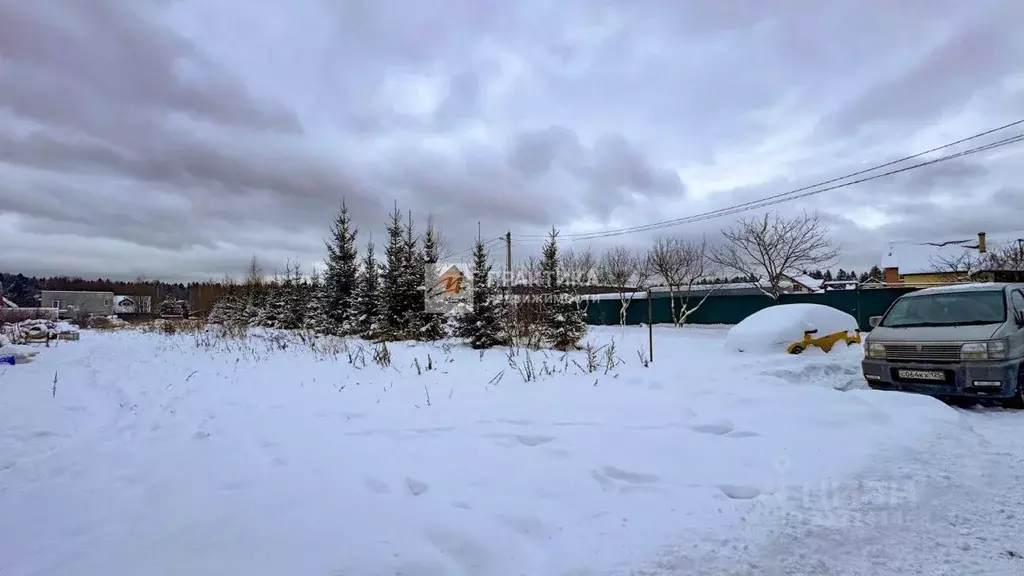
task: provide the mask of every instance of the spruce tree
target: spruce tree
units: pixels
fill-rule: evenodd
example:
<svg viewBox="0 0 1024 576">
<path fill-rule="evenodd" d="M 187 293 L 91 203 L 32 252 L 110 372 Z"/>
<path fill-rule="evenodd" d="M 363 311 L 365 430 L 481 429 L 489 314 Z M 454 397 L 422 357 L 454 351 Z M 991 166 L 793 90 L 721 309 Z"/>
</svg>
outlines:
<svg viewBox="0 0 1024 576">
<path fill-rule="evenodd" d="M 303 328 L 306 311 L 306 302 L 304 282 L 298 267 L 289 264 L 284 276 L 279 285 L 276 303 L 277 309 L 277 318 L 276 327 L 289 330 Z"/>
<path fill-rule="evenodd" d="M 403 233 L 402 215 L 396 204 L 394 210 L 390 216 L 386 225 L 386 243 L 384 249 L 385 262 L 381 280 L 380 292 L 381 300 L 379 326 L 380 324 L 380 338 L 393 340 L 400 339 L 403 331 L 402 323 L 406 305 L 404 297 L 406 267 L 408 258 Z"/>
<path fill-rule="evenodd" d="M 331 237 L 326 243 L 327 252 L 326 271 L 324 282 L 325 312 L 330 332 L 334 334 L 344 334 L 348 332 L 352 298 L 355 288 L 358 263 L 358 253 L 356 245 L 357 230 L 352 224 L 346 203 L 343 201 L 340 209 L 331 227 Z"/>
<path fill-rule="evenodd" d="M 422 258 L 423 262 L 423 271 L 421 275 L 421 282 L 423 282 L 423 293 L 424 301 L 428 298 L 437 296 L 438 287 L 427 284 L 427 273 L 428 267 L 433 267 L 435 271 L 439 264 L 440 238 L 432 219 L 428 219 L 427 225 L 423 238 Z M 430 312 L 423 310 L 423 327 L 420 333 L 421 339 L 428 340 L 438 340 L 446 336 L 445 319 L 440 313 Z M 432 279 L 437 274 L 431 274 Z"/>
<path fill-rule="evenodd" d="M 245 283 L 242 289 L 241 299 L 244 307 L 241 318 L 246 326 L 259 326 L 267 303 L 269 287 L 263 276 L 263 270 L 254 255 L 247 269 Z"/>
<path fill-rule="evenodd" d="M 880 268 L 877 265 L 872 267 L 866 276 L 868 276 L 862 281 L 873 280 L 880 282 L 884 280 L 884 275 Z"/>
<path fill-rule="evenodd" d="M 280 319 L 286 305 L 282 283 L 280 278 L 274 278 L 274 280 L 266 284 L 266 297 L 264 305 L 258 310 L 256 321 L 257 326 L 268 328 L 279 328 L 279 317 Z"/>
<path fill-rule="evenodd" d="M 549 234 L 549 238 L 542 248 L 541 270 L 542 294 L 546 303 L 545 308 L 545 337 L 556 350 L 568 350 L 576 348 L 581 339 L 586 335 L 587 327 L 585 315 L 580 308 L 578 299 L 567 284 L 558 276 L 559 258 L 557 243 L 557 230 L 553 229 Z"/>
<path fill-rule="evenodd" d="M 475 349 L 484 349 L 493 347 L 501 344 L 501 331 L 493 287 L 490 282 L 490 278 L 492 267 L 488 260 L 488 256 L 482 239 L 478 238 L 474 246 L 474 261 L 472 287 L 472 310 L 464 316 L 464 327 L 462 332 L 468 335 L 471 347 Z"/>
<path fill-rule="evenodd" d="M 419 246 L 419 241 L 415 233 L 413 218 L 411 212 L 407 214 L 407 221 L 403 231 L 403 240 L 405 264 L 401 278 L 403 306 L 402 311 L 402 326 L 405 339 L 422 339 L 422 332 L 425 308 L 424 295 L 424 280 L 425 272 L 423 255 Z"/>
<path fill-rule="evenodd" d="M 209 323 L 231 326 L 239 326 L 248 324 L 245 314 L 245 304 L 239 296 L 236 290 L 229 290 L 226 294 L 216 300 L 211 309 L 207 319 Z"/>
<path fill-rule="evenodd" d="M 319 333 L 327 331 L 328 323 L 325 313 L 323 284 L 320 273 L 314 270 L 310 277 L 308 282 L 304 284 L 306 307 L 303 324 L 303 328 Z"/>
<path fill-rule="evenodd" d="M 358 278 L 357 291 L 354 300 L 354 329 L 356 334 L 368 339 L 375 339 L 379 337 L 380 299 L 380 267 L 376 259 L 375 245 L 371 239 L 367 244 Z"/>
</svg>

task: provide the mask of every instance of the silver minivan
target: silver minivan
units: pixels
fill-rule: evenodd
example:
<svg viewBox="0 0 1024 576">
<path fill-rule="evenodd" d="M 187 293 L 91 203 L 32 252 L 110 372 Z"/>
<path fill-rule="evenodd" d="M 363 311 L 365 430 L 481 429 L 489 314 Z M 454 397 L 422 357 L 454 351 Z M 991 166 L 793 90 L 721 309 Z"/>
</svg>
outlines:
<svg viewBox="0 0 1024 576">
<path fill-rule="evenodd" d="M 969 400 L 998 402 L 1024 408 L 1024 284 L 978 283 L 929 288 L 903 295 L 893 303 L 884 315 L 870 318 L 872 329 L 864 341 L 865 356 L 862 363 L 863 374 L 871 388 L 914 392 L 951 400 Z"/>
</svg>

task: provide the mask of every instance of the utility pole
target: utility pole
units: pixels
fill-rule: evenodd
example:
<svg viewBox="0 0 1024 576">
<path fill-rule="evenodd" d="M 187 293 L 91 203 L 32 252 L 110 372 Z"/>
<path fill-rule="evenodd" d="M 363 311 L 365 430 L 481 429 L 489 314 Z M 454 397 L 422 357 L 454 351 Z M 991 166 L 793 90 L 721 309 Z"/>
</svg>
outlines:
<svg viewBox="0 0 1024 576">
<path fill-rule="evenodd" d="M 512 296 L 512 247 L 511 232 L 509 231 L 505 234 L 506 252 L 506 268 L 505 275 L 506 277 L 505 282 L 508 292 L 507 291 L 508 296 Z"/>
</svg>

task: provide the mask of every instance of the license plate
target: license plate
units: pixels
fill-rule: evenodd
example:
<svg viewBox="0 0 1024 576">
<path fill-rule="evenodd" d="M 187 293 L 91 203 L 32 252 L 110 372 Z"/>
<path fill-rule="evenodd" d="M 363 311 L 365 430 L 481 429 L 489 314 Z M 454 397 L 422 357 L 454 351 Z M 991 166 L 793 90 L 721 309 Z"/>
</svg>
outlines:
<svg viewBox="0 0 1024 576">
<path fill-rule="evenodd" d="M 898 374 L 901 379 L 915 380 L 945 381 L 945 374 L 941 371 L 902 370 L 898 370 Z"/>
</svg>

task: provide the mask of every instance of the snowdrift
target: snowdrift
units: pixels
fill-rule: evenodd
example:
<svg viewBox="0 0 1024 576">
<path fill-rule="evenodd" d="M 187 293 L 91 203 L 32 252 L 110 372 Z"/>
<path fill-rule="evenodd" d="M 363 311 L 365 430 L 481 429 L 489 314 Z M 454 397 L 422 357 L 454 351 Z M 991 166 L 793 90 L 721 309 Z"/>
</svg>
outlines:
<svg viewBox="0 0 1024 576">
<path fill-rule="evenodd" d="M 846 330 L 852 333 L 859 328 L 855 318 L 849 314 L 828 306 L 810 303 L 776 305 L 759 311 L 743 320 L 728 331 L 725 342 L 726 350 L 737 352 L 768 353 L 778 352 L 785 353 L 789 345 L 802 339 L 806 330 L 817 330 L 817 337 Z"/>
</svg>

